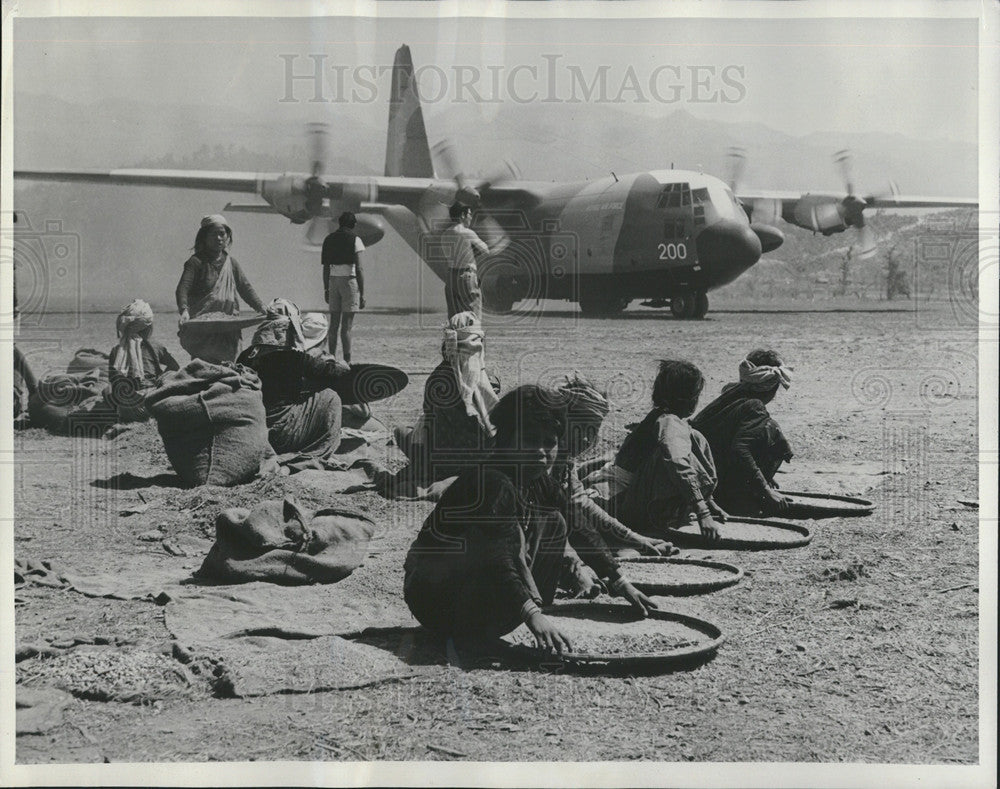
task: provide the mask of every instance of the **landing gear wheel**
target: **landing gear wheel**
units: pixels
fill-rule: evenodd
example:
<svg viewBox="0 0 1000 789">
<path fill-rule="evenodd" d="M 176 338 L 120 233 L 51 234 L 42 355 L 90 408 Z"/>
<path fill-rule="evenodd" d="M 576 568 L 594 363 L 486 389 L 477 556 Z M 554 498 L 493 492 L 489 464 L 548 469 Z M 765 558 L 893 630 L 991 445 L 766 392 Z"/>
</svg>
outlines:
<svg viewBox="0 0 1000 789">
<path fill-rule="evenodd" d="M 592 295 L 581 298 L 579 303 L 581 311 L 584 315 L 615 315 L 625 310 L 632 300 L 625 297 L 621 297 L 601 295 Z"/>
<path fill-rule="evenodd" d="M 698 305 L 695 294 L 691 293 L 686 294 L 679 294 L 671 297 L 670 309 L 673 316 L 679 319 L 695 319 Z"/>
<path fill-rule="evenodd" d="M 703 292 L 697 292 L 695 299 L 695 304 L 694 319 L 703 319 L 706 315 L 709 309 L 709 302 L 707 293 Z"/>
</svg>

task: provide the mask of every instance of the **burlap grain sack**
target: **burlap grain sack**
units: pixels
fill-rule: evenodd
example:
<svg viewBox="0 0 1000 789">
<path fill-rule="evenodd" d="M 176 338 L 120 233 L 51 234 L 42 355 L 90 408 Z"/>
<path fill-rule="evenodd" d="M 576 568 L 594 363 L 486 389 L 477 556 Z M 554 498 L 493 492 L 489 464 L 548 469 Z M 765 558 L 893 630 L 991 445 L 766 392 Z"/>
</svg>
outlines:
<svg viewBox="0 0 1000 789">
<path fill-rule="evenodd" d="M 97 370 L 102 380 L 107 380 L 109 372 L 109 354 L 95 349 L 87 348 L 81 348 L 76 351 L 67 368 L 67 373 L 72 375 L 89 372 L 93 370 Z"/>
<path fill-rule="evenodd" d="M 265 501 L 251 510 L 235 508 L 224 511 L 216 518 L 216 540 L 199 571 L 198 576 L 228 583 L 262 581 L 285 585 L 296 585 L 338 582 L 352 573 L 366 557 L 376 524 L 361 513 L 345 509 L 322 509 L 314 512 L 303 508 L 290 496 L 283 501 Z"/>
<path fill-rule="evenodd" d="M 32 426 L 45 428 L 57 434 L 65 435 L 72 432 L 73 417 L 80 417 L 76 421 L 88 421 L 92 417 L 100 417 L 109 422 L 114 422 L 114 416 L 105 406 L 103 395 L 107 385 L 96 368 L 84 373 L 48 375 L 39 382 L 35 392 L 30 397 L 28 403 L 29 420 Z"/>
<path fill-rule="evenodd" d="M 229 364 L 213 364 L 200 360 L 194 360 L 178 371 L 165 373 L 161 386 L 146 395 L 145 406 L 155 420 L 169 460 L 176 473 L 188 485 L 213 485 L 230 486 L 248 482 L 258 474 L 262 459 L 269 453 L 266 417 L 258 376 L 246 367 Z"/>
</svg>

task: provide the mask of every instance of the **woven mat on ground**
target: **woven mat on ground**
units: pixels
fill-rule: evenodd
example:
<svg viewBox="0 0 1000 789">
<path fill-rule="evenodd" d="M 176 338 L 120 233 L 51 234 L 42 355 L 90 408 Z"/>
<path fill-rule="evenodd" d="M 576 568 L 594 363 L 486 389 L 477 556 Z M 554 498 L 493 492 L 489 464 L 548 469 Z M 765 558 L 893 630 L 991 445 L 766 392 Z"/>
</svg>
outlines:
<svg viewBox="0 0 1000 789">
<path fill-rule="evenodd" d="M 346 589 L 343 584 L 288 588 L 262 582 L 254 582 L 235 586 L 187 586 L 165 606 L 165 619 L 168 630 L 183 645 L 204 644 L 215 640 L 255 635 L 299 639 L 333 635 L 346 636 L 355 635 L 369 627 L 415 626 L 415 622 L 402 597 L 402 589 L 393 599 L 387 596 L 367 597 L 360 594 L 358 589 Z"/>
<path fill-rule="evenodd" d="M 19 685 L 16 690 L 16 731 L 17 735 L 30 734 L 43 734 L 63 724 L 66 708 L 74 702 L 73 697 L 65 691 L 51 687 L 30 687 Z"/>
<path fill-rule="evenodd" d="M 173 599 L 165 608 L 166 627 L 176 641 L 193 656 L 206 656 L 223 668 L 223 695 L 256 696 L 279 693 L 346 689 L 415 675 L 412 669 L 388 650 L 347 640 L 342 636 L 355 636 L 369 627 L 412 627 L 416 625 L 400 595 L 389 600 L 360 596 L 357 589 L 344 591 L 340 584 L 291 588 L 256 582 L 237 586 L 188 588 L 183 596 Z"/>
<path fill-rule="evenodd" d="M 14 588 L 22 586 L 41 586 L 71 590 L 88 597 L 124 600 L 144 600 L 162 602 L 175 595 L 183 588 L 182 584 L 200 564 L 210 545 L 209 541 L 188 539 L 176 546 L 183 555 L 178 557 L 167 553 L 139 557 L 132 553 L 109 556 L 107 564 L 99 571 L 77 571 L 46 560 L 15 559 Z"/>
</svg>

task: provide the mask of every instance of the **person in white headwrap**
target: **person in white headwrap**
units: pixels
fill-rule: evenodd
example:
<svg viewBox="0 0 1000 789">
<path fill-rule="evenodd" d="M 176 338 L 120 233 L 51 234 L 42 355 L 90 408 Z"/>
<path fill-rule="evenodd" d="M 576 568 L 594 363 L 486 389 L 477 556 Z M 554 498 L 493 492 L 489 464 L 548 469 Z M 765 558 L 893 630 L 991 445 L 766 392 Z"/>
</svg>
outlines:
<svg viewBox="0 0 1000 789">
<path fill-rule="evenodd" d="M 326 345 L 329 329 L 329 322 L 327 317 L 324 313 L 310 312 L 304 314 L 301 319 L 301 326 L 305 343 L 305 350 L 313 356 L 322 356 L 326 351 Z"/>
<path fill-rule="evenodd" d="M 726 511 L 741 515 L 780 515 L 787 509 L 788 501 L 779 491 L 774 481 L 775 474 L 781 465 L 791 460 L 793 453 L 779 426 L 771 417 L 766 407 L 781 389 L 790 387 L 792 374 L 774 350 L 758 349 L 748 354 L 739 364 L 739 381 L 724 385 L 720 396 L 706 407 L 691 421 L 691 425 L 704 435 L 710 445 L 718 476 L 717 500 Z"/>
<path fill-rule="evenodd" d="M 116 321 L 116 327 L 119 343 L 111 349 L 109 356 L 109 379 L 113 381 L 116 376 L 129 377 L 145 385 L 152 385 L 163 372 L 179 370 L 179 364 L 162 344 L 152 339 L 154 315 L 150 306 L 147 302 L 137 299 L 122 309 Z"/>
<path fill-rule="evenodd" d="M 236 361 L 253 369 L 260 378 L 271 447 L 280 455 L 293 454 L 323 458 L 335 451 L 341 442 L 342 400 L 333 388 L 339 378 L 348 372 L 348 368 L 330 356 L 316 357 L 306 352 L 300 312 L 295 303 L 279 298 L 266 307 L 268 314 L 273 316 L 258 327 L 249 348 Z"/>
<path fill-rule="evenodd" d="M 397 428 L 394 433 L 397 444 L 410 460 L 410 466 L 399 475 L 400 479 L 420 485 L 454 476 L 486 450 L 495 431 L 488 415 L 498 402 L 499 382 L 491 380 L 485 369 L 483 328 L 472 312 L 462 312 L 451 317 L 444 329 L 441 363 L 431 372 L 425 384 L 421 417 L 413 428 Z"/>
<path fill-rule="evenodd" d="M 109 386 L 107 397 L 109 404 L 116 409 L 118 420 L 122 422 L 144 421 L 149 415 L 141 403 L 145 391 L 158 385 L 159 379 L 165 372 L 179 370 L 179 364 L 163 345 L 152 338 L 154 315 L 150 305 L 145 301 L 137 299 L 122 309 L 116 321 L 116 327 L 119 343 L 111 349 L 109 356 Z"/>
<path fill-rule="evenodd" d="M 194 253 L 186 262 L 175 293 L 179 317 L 179 337 L 181 345 L 192 357 L 215 363 L 236 360 L 242 344 L 240 328 L 209 332 L 197 331 L 186 325 L 190 319 L 210 313 L 219 313 L 226 316 L 235 316 L 239 314 L 238 296 L 243 298 L 251 308 L 260 313 L 266 312 L 264 305 L 237 262 L 229 253 L 233 238 L 232 229 L 223 215 L 209 215 L 202 219 L 194 242 Z"/>
</svg>

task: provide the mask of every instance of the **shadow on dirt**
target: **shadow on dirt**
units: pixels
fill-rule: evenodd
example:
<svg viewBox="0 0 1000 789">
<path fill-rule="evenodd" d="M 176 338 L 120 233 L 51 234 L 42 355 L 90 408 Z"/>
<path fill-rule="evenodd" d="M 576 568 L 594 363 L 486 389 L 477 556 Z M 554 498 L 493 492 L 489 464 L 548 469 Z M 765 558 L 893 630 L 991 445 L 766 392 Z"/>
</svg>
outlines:
<svg viewBox="0 0 1000 789">
<path fill-rule="evenodd" d="M 153 487 L 186 488 L 178 476 L 170 473 L 161 473 L 148 477 L 142 477 L 126 471 L 105 479 L 96 479 L 90 484 L 94 487 L 109 490 L 135 490 Z"/>
</svg>

